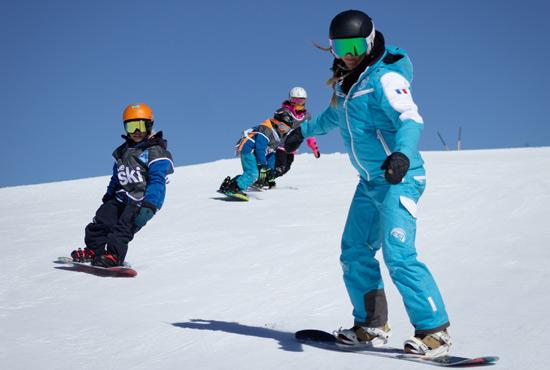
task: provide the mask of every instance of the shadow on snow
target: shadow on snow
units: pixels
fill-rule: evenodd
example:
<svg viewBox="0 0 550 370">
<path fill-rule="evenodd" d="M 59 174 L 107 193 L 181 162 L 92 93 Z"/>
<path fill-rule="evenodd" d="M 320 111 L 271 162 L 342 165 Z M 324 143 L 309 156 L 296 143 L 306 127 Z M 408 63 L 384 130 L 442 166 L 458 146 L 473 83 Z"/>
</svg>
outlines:
<svg viewBox="0 0 550 370">
<path fill-rule="evenodd" d="M 172 325 L 180 328 L 201 330 L 218 331 L 229 333 L 275 340 L 279 343 L 280 349 L 293 352 L 303 352 L 302 344 L 296 341 L 293 332 L 285 332 L 265 327 L 261 327 L 245 325 L 235 322 L 231 322 L 212 320 L 193 319 L 188 322 L 172 323 Z"/>
</svg>

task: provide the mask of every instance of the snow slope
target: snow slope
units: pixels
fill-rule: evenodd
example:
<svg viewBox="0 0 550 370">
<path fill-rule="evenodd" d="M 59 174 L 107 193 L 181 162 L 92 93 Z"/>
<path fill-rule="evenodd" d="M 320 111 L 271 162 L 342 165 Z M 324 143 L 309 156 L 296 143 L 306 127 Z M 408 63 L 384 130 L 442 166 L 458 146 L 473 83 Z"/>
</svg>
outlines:
<svg viewBox="0 0 550 370">
<path fill-rule="evenodd" d="M 248 203 L 226 202 L 215 192 L 224 176 L 237 174 L 241 164 L 235 159 L 178 168 L 171 179 L 164 209 L 133 239 L 127 258 L 140 273 L 136 279 L 113 279 L 59 269 L 52 260 L 83 244 L 83 227 L 91 220 L 107 184 L 108 177 L 0 189 L 0 369 L 330 369 L 413 369 L 428 366 L 375 357 L 325 351 L 293 342 L 293 331 L 305 328 L 334 329 L 352 324 L 351 309 L 341 277 L 339 262 L 339 240 L 357 178 L 345 154 L 324 155 L 318 160 L 309 155 L 299 155 L 291 172 L 279 181 L 277 190 L 250 194 L 254 199 Z M 455 342 L 455 355 L 499 355 L 501 369 L 543 369 L 550 317 L 550 148 L 528 148 L 524 149 L 424 153 L 429 183 L 420 204 L 417 244 L 420 258 L 429 265 L 443 292 L 452 323 L 450 332 Z M 412 332 L 399 295 L 385 274 L 393 335 L 390 344 L 398 347 Z"/>
</svg>

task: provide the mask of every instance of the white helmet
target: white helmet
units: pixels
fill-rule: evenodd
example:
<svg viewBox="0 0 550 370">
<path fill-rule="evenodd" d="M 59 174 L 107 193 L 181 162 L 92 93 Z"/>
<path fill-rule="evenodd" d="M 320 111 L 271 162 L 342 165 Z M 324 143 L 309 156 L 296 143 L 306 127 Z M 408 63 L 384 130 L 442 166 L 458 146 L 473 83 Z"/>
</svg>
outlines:
<svg viewBox="0 0 550 370">
<path fill-rule="evenodd" d="M 294 98 L 302 98 L 307 99 L 307 93 L 305 89 L 301 87 L 294 87 L 290 90 L 289 95 L 289 99 Z"/>
</svg>

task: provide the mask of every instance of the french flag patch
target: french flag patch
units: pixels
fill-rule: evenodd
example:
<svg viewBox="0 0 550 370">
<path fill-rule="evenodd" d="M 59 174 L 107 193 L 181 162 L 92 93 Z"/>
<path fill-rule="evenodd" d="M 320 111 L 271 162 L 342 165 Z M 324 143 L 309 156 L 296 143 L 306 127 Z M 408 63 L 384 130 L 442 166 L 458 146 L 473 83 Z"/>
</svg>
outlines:
<svg viewBox="0 0 550 370">
<path fill-rule="evenodd" d="M 395 89 L 395 92 L 400 95 L 403 94 L 409 94 L 409 90 L 407 89 Z"/>
</svg>

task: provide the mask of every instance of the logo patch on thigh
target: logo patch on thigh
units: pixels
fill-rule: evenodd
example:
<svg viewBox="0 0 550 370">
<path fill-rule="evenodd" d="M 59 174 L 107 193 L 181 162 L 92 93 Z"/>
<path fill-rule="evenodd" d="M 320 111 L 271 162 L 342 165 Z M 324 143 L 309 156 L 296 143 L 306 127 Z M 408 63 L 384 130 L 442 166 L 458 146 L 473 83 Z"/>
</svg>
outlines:
<svg viewBox="0 0 550 370">
<path fill-rule="evenodd" d="M 401 228 L 395 228 L 391 230 L 391 236 L 403 243 L 406 241 L 406 231 Z"/>
</svg>

